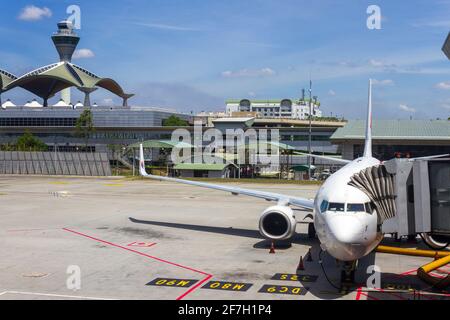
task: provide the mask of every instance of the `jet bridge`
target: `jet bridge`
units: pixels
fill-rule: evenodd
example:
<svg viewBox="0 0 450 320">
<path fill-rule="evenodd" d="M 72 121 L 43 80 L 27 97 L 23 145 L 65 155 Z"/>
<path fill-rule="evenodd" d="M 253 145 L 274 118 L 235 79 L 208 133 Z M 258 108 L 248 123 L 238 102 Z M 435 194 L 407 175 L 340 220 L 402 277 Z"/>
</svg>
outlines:
<svg viewBox="0 0 450 320">
<path fill-rule="evenodd" d="M 450 242 L 450 158 L 424 160 L 398 159 L 390 160 L 379 166 L 366 169 L 353 176 L 350 184 L 366 193 L 372 201 L 377 211 L 383 233 L 393 233 L 400 237 L 421 234 L 428 245 L 436 249 L 448 246 Z"/>
</svg>

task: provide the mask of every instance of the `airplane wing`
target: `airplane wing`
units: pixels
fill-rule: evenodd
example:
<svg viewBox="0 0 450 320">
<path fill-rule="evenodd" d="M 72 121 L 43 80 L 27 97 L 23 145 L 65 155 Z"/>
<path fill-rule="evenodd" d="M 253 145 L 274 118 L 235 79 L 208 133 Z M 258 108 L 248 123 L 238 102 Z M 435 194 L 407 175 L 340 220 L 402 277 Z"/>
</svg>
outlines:
<svg viewBox="0 0 450 320">
<path fill-rule="evenodd" d="M 348 164 L 352 162 L 349 160 L 341 159 L 332 157 L 324 156 L 317 155 L 304 153 L 300 152 L 294 152 L 295 154 L 310 157 L 327 160 L 342 164 Z"/>
<path fill-rule="evenodd" d="M 140 149 L 140 175 L 146 178 L 161 181 L 175 182 L 178 183 L 217 190 L 221 191 L 228 192 L 234 195 L 244 195 L 262 199 L 269 201 L 273 201 L 277 202 L 281 205 L 290 205 L 302 208 L 302 209 L 313 210 L 314 206 L 314 201 L 308 199 L 275 193 L 227 186 L 220 185 L 174 178 L 151 175 L 148 174 L 145 169 L 145 164 L 142 143 Z"/>
<path fill-rule="evenodd" d="M 442 154 L 444 155 L 439 155 L 431 156 L 416 158 L 410 158 L 409 161 L 426 160 L 430 160 L 439 158 L 446 157 L 450 156 L 450 154 Z"/>
</svg>

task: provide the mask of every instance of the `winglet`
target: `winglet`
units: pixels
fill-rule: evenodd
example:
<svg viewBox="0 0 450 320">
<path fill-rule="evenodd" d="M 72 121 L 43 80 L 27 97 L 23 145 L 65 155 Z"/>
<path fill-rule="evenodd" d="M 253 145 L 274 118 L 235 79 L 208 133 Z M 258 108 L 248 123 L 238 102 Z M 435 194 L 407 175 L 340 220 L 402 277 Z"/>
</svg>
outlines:
<svg viewBox="0 0 450 320">
<path fill-rule="evenodd" d="M 144 155 L 143 144 L 140 144 L 140 156 L 139 167 L 139 171 L 141 176 L 148 176 L 148 175 L 145 168 L 145 162 Z"/>
<path fill-rule="evenodd" d="M 364 157 L 372 157 L 372 79 L 370 79 L 369 82 L 369 92 L 367 117 L 366 128 L 365 148 L 364 153 Z"/>
</svg>

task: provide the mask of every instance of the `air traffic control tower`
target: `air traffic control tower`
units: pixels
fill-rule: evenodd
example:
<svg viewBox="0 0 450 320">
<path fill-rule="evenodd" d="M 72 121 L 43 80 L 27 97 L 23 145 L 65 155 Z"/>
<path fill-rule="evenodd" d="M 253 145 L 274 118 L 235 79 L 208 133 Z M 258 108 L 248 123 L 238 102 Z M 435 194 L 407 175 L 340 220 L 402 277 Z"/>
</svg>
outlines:
<svg viewBox="0 0 450 320">
<path fill-rule="evenodd" d="M 52 37 L 53 42 L 59 54 L 61 62 L 71 62 L 73 54 L 81 38 L 74 32 L 72 22 L 64 20 L 58 23 L 58 30 Z M 61 91 L 61 99 L 67 104 L 71 104 L 71 90 L 72 89 L 68 88 Z"/>
</svg>

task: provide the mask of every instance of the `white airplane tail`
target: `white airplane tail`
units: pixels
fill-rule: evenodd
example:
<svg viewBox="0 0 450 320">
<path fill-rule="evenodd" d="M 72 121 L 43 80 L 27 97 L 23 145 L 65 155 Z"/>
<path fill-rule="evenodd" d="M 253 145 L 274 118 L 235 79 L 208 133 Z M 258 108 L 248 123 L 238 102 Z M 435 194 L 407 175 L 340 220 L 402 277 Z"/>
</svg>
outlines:
<svg viewBox="0 0 450 320">
<path fill-rule="evenodd" d="M 144 155 L 143 144 L 140 144 L 140 154 L 139 171 L 141 176 L 148 176 L 148 175 L 145 168 L 145 160 Z"/>
<path fill-rule="evenodd" d="M 372 157 L 372 79 L 370 79 L 369 82 L 369 88 L 368 109 L 367 116 L 366 129 L 365 146 L 364 153 L 364 157 L 368 157 L 368 158 Z"/>
</svg>

